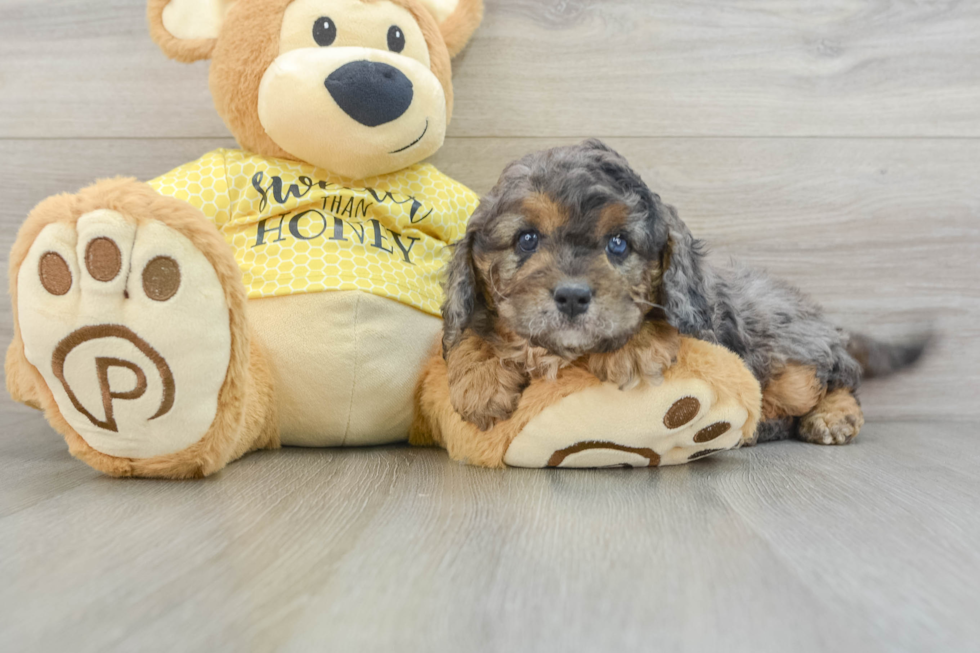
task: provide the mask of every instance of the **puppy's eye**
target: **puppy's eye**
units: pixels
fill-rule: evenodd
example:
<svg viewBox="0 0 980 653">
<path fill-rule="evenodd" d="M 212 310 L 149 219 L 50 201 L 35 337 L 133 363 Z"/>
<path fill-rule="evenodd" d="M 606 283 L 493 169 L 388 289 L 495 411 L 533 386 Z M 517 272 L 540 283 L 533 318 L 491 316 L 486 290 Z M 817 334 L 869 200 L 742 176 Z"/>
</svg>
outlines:
<svg viewBox="0 0 980 653">
<path fill-rule="evenodd" d="M 387 40 L 389 50 L 396 53 L 400 53 L 405 47 L 405 38 L 401 29 L 397 25 L 393 25 L 388 29 Z"/>
<path fill-rule="evenodd" d="M 329 46 L 335 41 L 337 34 L 336 24 L 328 17 L 320 17 L 315 22 L 313 28 L 313 37 L 316 43 L 320 46 Z"/>
<path fill-rule="evenodd" d="M 533 252 L 537 249 L 539 241 L 539 234 L 535 231 L 525 231 L 520 234 L 518 238 L 518 246 L 521 251 L 527 253 Z"/>
<path fill-rule="evenodd" d="M 623 235 L 613 235 L 607 243 L 606 250 L 609 255 L 616 257 L 623 257 L 629 250 L 629 244 Z"/>
</svg>

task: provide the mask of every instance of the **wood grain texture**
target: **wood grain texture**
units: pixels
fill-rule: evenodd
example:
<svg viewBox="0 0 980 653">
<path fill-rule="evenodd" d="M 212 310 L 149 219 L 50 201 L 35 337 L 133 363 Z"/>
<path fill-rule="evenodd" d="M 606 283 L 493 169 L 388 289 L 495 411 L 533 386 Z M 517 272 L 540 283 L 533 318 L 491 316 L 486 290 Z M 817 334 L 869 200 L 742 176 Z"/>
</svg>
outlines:
<svg viewBox="0 0 980 653">
<path fill-rule="evenodd" d="M 980 627 L 972 616 L 980 607 L 975 581 L 980 573 L 980 522 L 973 501 L 980 488 L 977 424 L 872 423 L 856 444 L 840 449 L 785 442 L 728 453 L 683 467 L 636 471 L 494 471 L 458 466 L 439 451 L 397 447 L 355 450 L 289 450 L 251 455 L 213 478 L 198 482 L 117 481 L 72 462 L 38 416 L 18 426 L 38 454 L 27 458 L 22 438 L 0 437 L 1 458 L 22 457 L 36 479 L 61 479 L 24 488 L 22 476 L 0 476 L 4 500 L 0 529 L 0 642 L 5 650 L 368 651 L 645 651 L 652 650 L 811 651 L 974 650 Z"/>
<path fill-rule="evenodd" d="M 456 62 L 457 109 L 449 134 L 460 136 L 868 135 L 887 136 L 980 136 L 980 66 L 970 64 L 980 58 L 980 4 L 954 1 L 832 0 L 817 3 L 765 0 L 735 3 L 625 0 L 488 0 L 485 22 L 471 46 Z M 4 0 L 4 19 L 0 25 L 0 137 L 219 137 L 228 134 L 213 110 L 207 90 L 207 63 L 188 66 L 166 61 L 146 35 L 143 0 Z"/>
</svg>

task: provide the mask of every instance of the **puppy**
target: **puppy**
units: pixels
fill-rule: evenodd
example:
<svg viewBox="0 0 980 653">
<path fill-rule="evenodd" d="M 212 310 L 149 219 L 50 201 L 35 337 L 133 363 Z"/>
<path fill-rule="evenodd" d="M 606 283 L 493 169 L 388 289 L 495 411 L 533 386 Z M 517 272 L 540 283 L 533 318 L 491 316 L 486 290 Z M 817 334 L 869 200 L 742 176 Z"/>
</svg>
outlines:
<svg viewBox="0 0 980 653">
<path fill-rule="evenodd" d="M 694 238 L 672 207 L 661 202 L 620 155 L 597 140 L 531 154 L 509 165 L 470 220 L 465 238 L 456 246 L 445 286 L 443 352 L 448 368 L 451 402 L 462 417 L 485 431 L 511 415 L 531 378 L 554 378 L 563 366 L 578 365 L 625 390 L 644 380 L 657 384 L 664 369 L 675 360 L 681 333 L 721 344 L 740 355 L 763 386 L 763 420 L 755 436 L 761 441 L 793 436 L 819 444 L 844 444 L 855 438 L 864 422 L 855 394 L 862 374 L 883 375 L 914 362 L 924 350 L 924 340 L 907 346 L 886 345 L 862 336 L 850 337 L 829 323 L 818 306 L 789 285 L 742 266 L 714 267 L 706 263 L 702 242 Z"/>
</svg>

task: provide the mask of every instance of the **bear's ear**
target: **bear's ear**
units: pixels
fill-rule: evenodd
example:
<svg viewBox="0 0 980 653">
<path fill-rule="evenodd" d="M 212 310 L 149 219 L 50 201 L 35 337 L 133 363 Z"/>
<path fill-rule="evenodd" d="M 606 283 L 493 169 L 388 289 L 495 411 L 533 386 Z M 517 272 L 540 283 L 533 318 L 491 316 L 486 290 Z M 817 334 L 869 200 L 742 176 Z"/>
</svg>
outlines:
<svg viewBox="0 0 980 653">
<path fill-rule="evenodd" d="M 483 0 L 418 0 L 432 14 L 438 24 L 439 28 L 451 57 L 455 57 L 466 45 L 481 22 L 483 17 Z"/>
<path fill-rule="evenodd" d="M 151 36 L 168 57 L 186 63 L 209 58 L 216 42 L 227 8 L 236 0 L 148 0 L 148 18 Z"/>
</svg>

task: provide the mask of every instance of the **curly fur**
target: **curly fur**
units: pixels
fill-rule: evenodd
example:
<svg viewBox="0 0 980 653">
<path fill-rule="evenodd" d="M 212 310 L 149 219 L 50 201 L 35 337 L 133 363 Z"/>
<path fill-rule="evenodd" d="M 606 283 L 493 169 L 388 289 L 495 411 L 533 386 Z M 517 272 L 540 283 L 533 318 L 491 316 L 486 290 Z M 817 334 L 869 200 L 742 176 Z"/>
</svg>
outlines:
<svg viewBox="0 0 980 653">
<path fill-rule="evenodd" d="M 765 419 L 759 433 L 764 439 L 777 439 L 798 431 L 796 425 L 813 423 L 805 417 L 824 403 L 824 397 L 835 397 L 835 406 L 847 405 L 847 414 L 861 413 L 856 403 L 846 404 L 838 390 L 849 396 L 859 387 L 863 369 L 876 376 L 889 373 L 914 362 L 924 350 L 925 340 L 902 346 L 887 345 L 863 336 L 851 336 L 827 321 L 820 307 L 791 285 L 737 263 L 719 267 L 706 262 L 704 243 L 694 237 L 675 211 L 648 188 L 623 157 L 596 139 L 530 154 L 508 165 L 473 217 L 467 233 L 455 252 L 446 284 L 444 350 L 448 355 L 462 340 L 475 334 L 492 342 L 496 333 L 517 330 L 523 316 L 512 316 L 502 309 L 511 299 L 508 293 L 524 293 L 540 279 L 540 274 L 507 288 L 494 278 L 508 263 L 507 244 L 497 236 L 511 232 L 510 222 L 534 222 L 527 200 L 543 195 L 562 209 L 550 218 L 562 224 L 554 238 L 578 243 L 561 250 L 555 245 L 541 261 L 597 285 L 597 267 L 584 264 L 595 247 L 575 225 L 595 225 L 607 219 L 604 207 L 616 206 L 630 241 L 632 258 L 645 267 L 647 287 L 637 289 L 619 302 L 648 306 L 641 324 L 630 325 L 630 334 L 642 333 L 646 324 L 664 321 L 680 333 L 722 345 L 741 356 L 765 390 Z M 625 341 L 620 338 L 600 339 L 592 349 L 573 353 L 608 356 L 628 342 L 627 349 L 636 344 L 635 336 Z M 550 353 L 568 354 L 553 338 L 541 340 Z M 630 274 L 625 260 L 615 266 L 623 276 Z M 545 324 L 543 331 L 552 332 L 560 326 L 556 322 Z M 803 435 L 806 440 L 823 442 L 829 438 Z M 587 367 L 601 373 L 604 366 L 595 363 Z M 849 440 L 852 436 L 831 438 L 836 443 Z M 551 300 L 541 299 L 527 311 Z M 534 344 L 535 333 L 523 334 Z"/>
</svg>

